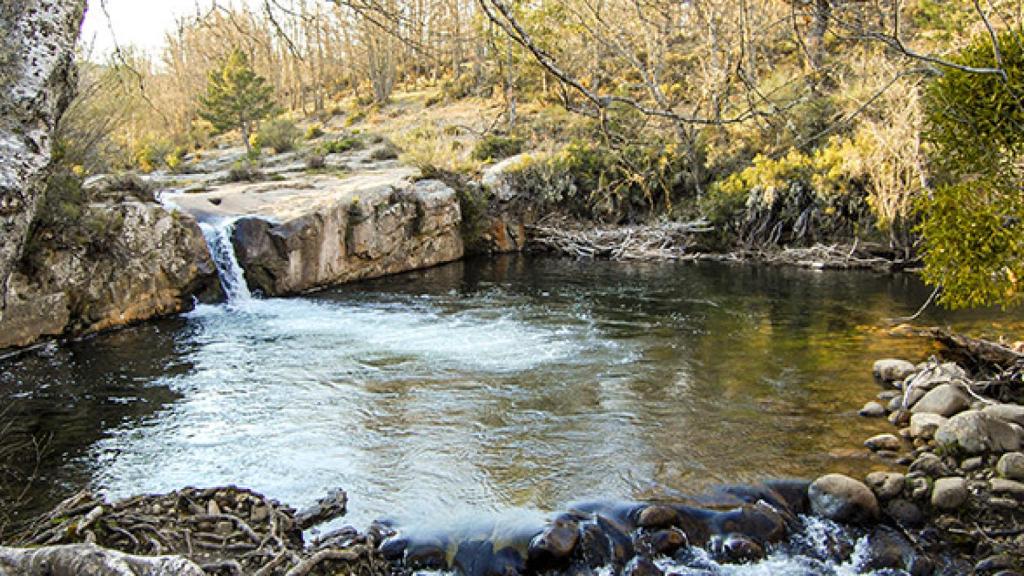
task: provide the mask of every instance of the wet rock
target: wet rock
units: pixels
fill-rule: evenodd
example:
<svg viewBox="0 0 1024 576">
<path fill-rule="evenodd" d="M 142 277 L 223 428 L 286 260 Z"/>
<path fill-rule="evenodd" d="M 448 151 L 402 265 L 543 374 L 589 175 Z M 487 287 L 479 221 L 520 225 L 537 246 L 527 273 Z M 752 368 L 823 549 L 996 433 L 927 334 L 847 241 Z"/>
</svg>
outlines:
<svg viewBox="0 0 1024 576">
<path fill-rule="evenodd" d="M 987 406 L 983 410 L 983 412 L 1006 422 L 1024 426 L 1024 406 L 1015 404 L 996 404 Z"/>
<path fill-rule="evenodd" d="M 716 536 L 709 545 L 712 555 L 721 562 L 732 563 L 748 563 L 760 560 L 765 557 L 764 548 L 754 540 L 742 534 L 729 534 L 724 536 Z"/>
<path fill-rule="evenodd" d="M 867 439 L 864 443 L 865 446 L 871 450 L 876 451 L 883 450 L 898 451 L 902 445 L 902 444 L 899 438 L 892 434 L 880 434 Z"/>
<path fill-rule="evenodd" d="M 925 519 L 925 515 L 918 506 L 911 502 L 906 500 L 897 498 L 886 503 L 884 510 L 885 514 L 900 525 L 909 528 L 916 528 L 924 525 Z"/>
<path fill-rule="evenodd" d="M 688 544 L 686 534 L 677 528 L 660 530 L 650 535 L 649 542 L 649 546 L 652 553 L 656 555 L 665 555 L 670 556 L 680 548 Z"/>
<path fill-rule="evenodd" d="M 295 519 L 300 530 L 304 530 L 324 523 L 344 515 L 347 510 L 347 495 L 344 490 L 336 489 L 330 492 L 311 506 L 296 513 Z"/>
<path fill-rule="evenodd" d="M 789 511 L 794 514 L 805 514 L 809 509 L 808 488 L 810 483 L 805 480 L 770 480 L 765 482 L 765 486 L 781 497 L 782 497 Z"/>
<path fill-rule="evenodd" d="M 529 543 L 528 555 L 531 560 L 547 557 L 556 560 L 566 559 L 571 555 L 579 540 L 579 525 L 569 517 L 564 516 L 554 519 L 551 525 Z"/>
<path fill-rule="evenodd" d="M 990 487 L 992 492 L 999 495 L 1009 496 L 1019 500 L 1024 500 L 1024 483 L 1019 482 L 1003 478 L 994 478 L 990 480 Z"/>
<path fill-rule="evenodd" d="M 930 477 L 939 477 L 948 475 L 951 471 L 948 466 L 944 463 L 940 457 L 932 453 L 925 453 L 920 456 L 910 465 L 909 470 L 912 472 L 919 472 Z"/>
<path fill-rule="evenodd" d="M 638 556 L 631 559 L 622 571 L 623 576 L 663 576 L 664 573 L 648 558 Z"/>
<path fill-rule="evenodd" d="M 914 374 L 917 370 L 914 364 L 902 359 L 883 359 L 875 362 L 873 368 L 873 374 L 875 378 L 883 382 L 890 383 L 898 380 L 902 380 Z"/>
<path fill-rule="evenodd" d="M 405 565 L 414 570 L 443 570 L 448 568 L 446 557 L 445 548 L 439 543 L 427 543 L 420 542 L 409 545 L 406 549 L 405 554 Z"/>
<path fill-rule="evenodd" d="M 932 491 L 931 502 L 932 506 L 940 510 L 953 510 L 957 509 L 965 503 L 968 497 L 968 493 L 965 480 L 960 477 L 945 477 L 936 480 Z"/>
<path fill-rule="evenodd" d="M 658 528 L 671 526 L 677 521 L 678 515 L 675 509 L 668 506 L 658 505 L 650 505 L 641 510 L 636 523 L 641 527 L 646 528 Z"/>
<path fill-rule="evenodd" d="M 870 401 L 865 404 L 859 412 L 859 415 L 865 417 L 883 417 L 887 414 L 886 407 L 878 402 Z"/>
<path fill-rule="evenodd" d="M 829 474 L 819 478 L 812 483 L 808 489 L 811 508 L 814 513 L 829 519 L 841 522 L 866 522 L 875 520 L 879 515 L 879 508 L 877 500 L 872 491 L 864 484 L 850 477 L 839 474 Z"/>
<path fill-rule="evenodd" d="M 988 452 L 998 452 L 1017 451 L 1020 446 L 1020 439 L 1014 429 L 1007 423 L 985 412 L 970 410 L 955 415 L 937 429 L 935 436 L 936 441 L 941 445 L 955 445 L 968 454 L 978 454 Z"/>
<path fill-rule="evenodd" d="M 897 532 L 887 527 L 877 527 L 868 536 L 867 541 L 868 547 L 864 561 L 858 568 L 865 571 L 904 570 L 915 576 L 919 575 L 930 574 L 931 563 L 925 559 L 919 558 L 912 544 L 903 536 Z"/>
<path fill-rule="evenodd" d="M 865 484 L 874 492 L 878 499 L 883 500 L 888 500 L 899 496 L 905 484 L 905 475 L 893 472 L 872 472 L 867 475 L 865 479 Z"/>
<path fill-rule="evenodd" d="M 920 438 L 929 439 L 933 437 L 938 427 L 946 422 L 947 418 L 939 414 L 924 412 L 920 412 L 912 415 L 910 421 L 910 435 L 916 438 Z"/>
<path fill-rule="evenodd" d="M 1011 556 L 1004 554 L 999 554 L 985 557 L 975 565 L 975 572 L 994 572 L 1000 570 L 1009 569 L 1014 567 L 1014 561 Z"/>
<path fill-rule="evenodd" d="M 912 414 L 930 413 L 948 417 L 970 408 L 970 399 L 959 385 L 949 384 L 941 384 L 927 392 L 920 400 L 913 404 L 911 410 Z"/>
<path fill-rule="evenodd" d="M 997 463 L 996 470 L 999 475 L 1010 480 L 1024 480 L 1024 453 L 1018 452 L 1011 452 L 1003 455 Z"/>
</svg>

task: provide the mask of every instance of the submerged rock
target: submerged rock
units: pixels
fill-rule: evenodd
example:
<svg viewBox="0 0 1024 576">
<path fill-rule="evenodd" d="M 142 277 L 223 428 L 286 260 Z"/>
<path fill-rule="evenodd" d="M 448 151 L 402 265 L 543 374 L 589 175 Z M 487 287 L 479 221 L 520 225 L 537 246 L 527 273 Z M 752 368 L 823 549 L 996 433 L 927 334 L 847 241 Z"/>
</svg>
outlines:
<svg viewBox="0 0 1024 576">
<path fill-rule="evenodd" d="M 850 477 L 840 474 L 829 474 L 819 478 L 812 483 L 808 489 L 808 493 L 812 511 L 820 516 L 839 522 L 849 522 L 858 523 L 876 520 L 879 515 L 879 507 L 876 497 L 866 485 Z"/>
</svg>

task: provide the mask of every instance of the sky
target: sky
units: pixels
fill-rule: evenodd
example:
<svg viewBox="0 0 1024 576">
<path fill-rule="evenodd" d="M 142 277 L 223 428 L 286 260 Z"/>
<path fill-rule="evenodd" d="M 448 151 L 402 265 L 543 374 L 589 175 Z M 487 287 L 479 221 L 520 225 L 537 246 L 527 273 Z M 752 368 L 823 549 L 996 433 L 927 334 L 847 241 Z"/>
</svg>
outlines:
<svg viewBox="0 0 1024 576">
<path fill-rule="evenodd" d="M 93 46 L 90 56 L 95 59 L 101 59 L 113 50 L 115 43 L 122 46 L 133 45 L 156 55 L 162 45 L 165 34 L 173 29 L 176 18 L 197 13 L 197 3 L 201 9 L 207 9 L 215 0 L 104 0 L 110 17 L 109 23 L 99 0 L 89 0 L 81 37 L 83 46 Z M 260 0 L 217 0 L 221 6 L 238 5 L 247 2 L 253 5 Z"/>
</svg>

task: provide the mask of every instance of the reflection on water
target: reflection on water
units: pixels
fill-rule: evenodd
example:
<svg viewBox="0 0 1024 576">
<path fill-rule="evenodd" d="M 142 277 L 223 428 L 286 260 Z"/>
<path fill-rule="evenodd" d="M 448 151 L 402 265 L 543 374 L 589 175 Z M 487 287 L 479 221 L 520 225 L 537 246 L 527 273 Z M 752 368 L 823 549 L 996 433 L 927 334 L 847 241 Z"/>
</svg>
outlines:
<svg viewBox="0 0 1024 576">
<path fill-rule="evenodd" d="M 826 469 L 861 473 L 879 465 L 856 448 L 863 438 L 889 425 L 856 417 L 856 409 L 878 391 L 869 374 L 872 361 L 888 354 L 923 360 L 930 351 L 924 342 L 884 335 L 887 319 L 912 313 L 929 293 L 912 277 L 733 266 L 585 262 L 523 257 L 465 263 L 353 285 L 309 297 L 244 302 L 236 306 L 202 306 L 189 315 L 75 343 L 49 354 L 27 355 L 1 365 L 0 396 L 13 405 L 25 433 L 53 435 L 46 477 L 51 497 L 88 482 L 115 495 L 235 482 L 301 507 L 331 488 L 344 487 L 351 497 L 349 521 L 359 526 L 383 516 L 415 522 L 524 508 L 550 510 L 584 497 L 640 498 L 670 491 L 694 492 L 711 484 L 813 474 Z M 960 327 L 982 326 L 994 319 L 991 313 L 945 317 L 933 312 L 921 322 L 953 322 Z"/>
</svg>

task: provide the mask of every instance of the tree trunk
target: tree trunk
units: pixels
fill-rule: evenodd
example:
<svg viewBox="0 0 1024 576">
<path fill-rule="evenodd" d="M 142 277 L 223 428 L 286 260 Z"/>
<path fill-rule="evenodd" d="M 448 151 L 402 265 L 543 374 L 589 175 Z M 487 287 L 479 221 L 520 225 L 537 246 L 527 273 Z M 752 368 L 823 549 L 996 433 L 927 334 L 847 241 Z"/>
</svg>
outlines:
<svg viewBox="0 0 1024 576">
<path fill-rule="evenodd" d="M 20 256 L 43 189 L 51 157 L 51 136 L 60 118 L 70 102 L 75 86 L 74 48 L 84 11 L 85 0 L 5 0 L 0 6 L 0 118 L 4 119 L 0 126 L 0 319 L 4 313 L 9 275 Z"/>
</svg>

